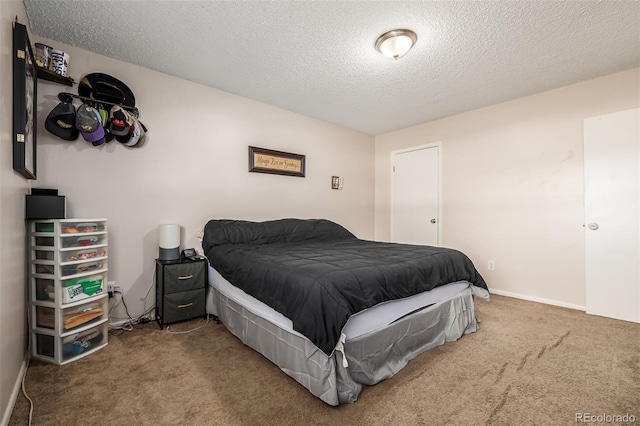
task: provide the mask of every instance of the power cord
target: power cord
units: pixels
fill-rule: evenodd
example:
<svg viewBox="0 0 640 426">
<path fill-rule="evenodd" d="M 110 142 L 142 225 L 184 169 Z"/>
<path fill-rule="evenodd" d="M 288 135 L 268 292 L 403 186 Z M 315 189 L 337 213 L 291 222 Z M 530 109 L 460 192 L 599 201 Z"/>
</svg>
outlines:
<svg viewBox="0 0 640 426">
<path fill-rule="evenodd" d="M 146 306 L 148 297 L 155 283 L 156 271 L 154 267 L 154 272 L 150 284 L 144 297 L 142 297 L 138 300 L 145 302 L 143 306 L 144 310 L 142 314 L 135 318 L 132 318 L 128 311 L 128 309 L 124 300 L 124 296 L 119 286 L 115 286 L 113 292 L 110 292 L 110 299 L 115 296 L 117 292 L 121 295 L 120 300 L 117 300 L 109 310 L 109 319 L 120 319 L 129 320 L 122 324 L 117 325 L 115 324 L 109 323 L 110 329 L 115 330 L 131 331 L 134 324 L 145 324 L 154 320 L 149 317 L 151 313 L 155 308 L 154 304 L 148 310 Z M 117 318 L 112 316 L 111 314 L 114 308 L 122 302 L 125 307 L 125 310 L 127 314 L 127 318 Z"/>
<path fill-rule="evenodd" d="M 32 423 L 32 418 L 34 409 L 34 405 L 33 401 L 28 395 L 25 388 L 25 382 L 30 360 L 30 353 L 28 353 L 27 356 L 26 364 L 24 373 L 21 382 L 21 388 L 22 392 L 25 397 L 29 402 L 30 406 L 28 420 L 28 425 L 30 426 Z"/>
<path fill-rule="evenodd" d="M 131 319 L 128 317 L 119 317 L 111 316 L 110 319 L 119 320 L 127 320 L 126 322 L 146 323 L 154 320 L 154 318 L 150 315 L 153 311 L 155 309 L 155 305 L 153 305 L 144 312 L 138 316 Z M 113 325 L 117 325 L 115 324 L 110 324 Z"/>
<path fill-rule="evenodd" d="M 125 308 L 125 311 L 127 315 L 130 320 L 134 320 L 133 319 L 129 313 L 128 308 L 124 299 L 124 295 L 123 294 L 119 289 L 119 287 L 116 287 L 116 290 L 113 292 L 121 295 L 121 301 L 123 304 Z"/>
<path fill-rule="evenodd" d="M 22 392 L 25 397 L 29 402 L 30 406 L 28 418 L 28 426 L 31 426 L 32 422 L 32 418 L 34 409 L 34 404 L 32 399 L 28 395 L 26 391 L 26 387 L 25 383 L 31 357 L 31 332 L 29 332 L 28 338 L 28 342 L 25 369 L 21 381 L 21 388 Z M 27 326 L 30 331 L 32 326 L 31 321 L 31 310 L 28 306 L 27 311 Z"/>
<path fill-rule="evenodd" d="M 144 297 L 139 299 L 141 300 L 140 301 L 144 302 L 144 309 L 146 312 L 146 305 L 149 294 L 155 283 L 156 273 L 156 268 L 154 268 L 154 270 L 152 278 L 146 293 Z"/>
<path fill-rule="evenodd" d="M 195 328 L 189 330 L 183 331 L 171 331 L 169 326 L 166 327 L 166 332 L 170 334 L 186 334 L 197 330 L 205 326 L 209 323 L 209 315 L 207 315 L 205 323 Z"/>
<path fill-rule="evenodd" d="M 128 310 L 125 300 L 124 295 L 119 286 L 116 286 L 114 290 L 114 296 L 119 293 L 120 297 L 112 306 L 109 311 L 109 317 L 110 321 L 120 319 L 127 320 L 121 324 L 114 324 L 109 322 L 109 330 L 131 331 L 133 330 L 133 326 L 137 324 L 145 324 L 150 322 L 153 320 L 149 316 L 151 312 L 155 309 L 155 305 L 146 310 L 140 315 L 136 317 L 132 317 Z M 124 305 L 127 317 L 123 318 L 117 317 L 113 317 L 111 314 L 114 308 L 121 303 Z"/>
</svg>

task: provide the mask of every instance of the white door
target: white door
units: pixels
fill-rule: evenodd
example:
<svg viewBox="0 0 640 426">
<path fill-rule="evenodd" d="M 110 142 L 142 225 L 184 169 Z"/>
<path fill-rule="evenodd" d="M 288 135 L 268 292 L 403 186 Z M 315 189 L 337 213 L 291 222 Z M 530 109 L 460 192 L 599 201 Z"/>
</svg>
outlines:
<svg viewBox="0 0 640 426">
<path fill-rule="evenodd" d="M 391 238 L 393 242 L 436 246 L 440 245 L 440 144 L 432 144 L 391 153 L 392 176 L 391 181 Z"/>
<path fill-rule="evenodd" d="M 584 119 L 585 210 L 586 278 L 586 309 L 587 313 L 640 323 L 640 131 L 640 108 L 627 111 Z"/>
</svg>

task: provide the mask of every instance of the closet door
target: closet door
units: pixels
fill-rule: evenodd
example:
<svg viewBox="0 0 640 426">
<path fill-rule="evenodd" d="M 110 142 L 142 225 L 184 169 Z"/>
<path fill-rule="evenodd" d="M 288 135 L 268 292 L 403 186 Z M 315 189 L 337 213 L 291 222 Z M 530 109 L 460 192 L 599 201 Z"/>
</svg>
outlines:
<svg viewBox="0 0 640 426">
<path fill-rule="evenodd" d="M 586 313 L 635 322 L 640 322 L 640 108 L 586 119 L 584 125 L 585 210 L 586 284 Z"/>
</svg>

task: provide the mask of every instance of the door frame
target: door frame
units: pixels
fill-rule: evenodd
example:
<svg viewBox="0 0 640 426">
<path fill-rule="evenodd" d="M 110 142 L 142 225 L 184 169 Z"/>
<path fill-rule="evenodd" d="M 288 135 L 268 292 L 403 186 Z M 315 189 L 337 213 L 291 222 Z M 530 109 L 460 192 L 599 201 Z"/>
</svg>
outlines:
<svg viewBox="0 0 640 426">
<path fill-rule="evenodd" d="M 391 151 L 390 154 L 390 170 L 389 168 L 390 177 L 390 240 L 394 241 L 394 207 L 393 209 L 395 198 L 394 189 L 395 185 L 394 168 L 394 155 L 431 148 L 438 148 L 437 152 L 438 174 L 437 190 L 438 194 L 437 199 L 437 246 L 442 246 L 442 221 L 443 223 L 442 214 L 442 141 L 437 142 Z"/>
</svg>

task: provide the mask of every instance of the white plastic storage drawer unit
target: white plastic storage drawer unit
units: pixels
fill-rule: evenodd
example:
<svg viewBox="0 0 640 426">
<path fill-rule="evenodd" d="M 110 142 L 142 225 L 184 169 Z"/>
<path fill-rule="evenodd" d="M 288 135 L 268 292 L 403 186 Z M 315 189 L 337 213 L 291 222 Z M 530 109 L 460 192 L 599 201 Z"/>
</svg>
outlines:
<svg viewBox="0 0 640 426">
<path fill-rule="evenodd" d="M 30 323 L 32 354 L 34 358 L 57 364 L 62 364 L 76 360 L 104 347 L 108 342 L 108 296 L 106 291 L 108 266 L 108 232 L 106 219 L 57 219 L 53 220 L 34 220 L 29 222 L 29 267 Z"/>
</svg>

